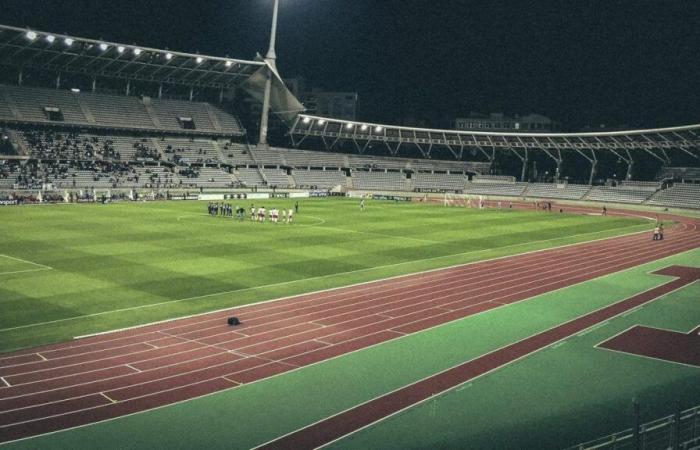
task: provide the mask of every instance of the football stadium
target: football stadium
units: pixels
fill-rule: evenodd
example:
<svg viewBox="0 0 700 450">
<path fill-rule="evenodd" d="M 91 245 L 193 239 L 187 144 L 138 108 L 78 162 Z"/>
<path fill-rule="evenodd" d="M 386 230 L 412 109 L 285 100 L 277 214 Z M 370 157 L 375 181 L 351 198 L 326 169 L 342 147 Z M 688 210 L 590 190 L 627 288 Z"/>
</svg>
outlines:
<svg viewBox="0 0 700 450">
<path fill-rule="evenodd" d="M 278 49 L 278 25 L 292 9 L 285 0 L 263 1 L 255 29 L 269 46 L 252 59 L 179 50 L 140 40 L 148 35 L 124 25 L 121 41 L 36 26 L 0 25 L 0 449 L 182 448 L 387 449 L 425 448 L 516 449 L 700 449 L 700 123 L 698 104 L 680 124 L 660 116 L 630 127 L 552 127 L 498 114 L 445 125 L 407 119 L 389 108 L 386 115 L 336 112 L 322 107 L 353 95 L 300 94 L 283 72 L 285 54 Z M 296 62 L 323 77 L 318 60 L 335 58 L 329 52 Z M 180 43 L 174 30 L 164 42 Z M 427 90 L 433 80 L 417 80 Z"/>
</svg>

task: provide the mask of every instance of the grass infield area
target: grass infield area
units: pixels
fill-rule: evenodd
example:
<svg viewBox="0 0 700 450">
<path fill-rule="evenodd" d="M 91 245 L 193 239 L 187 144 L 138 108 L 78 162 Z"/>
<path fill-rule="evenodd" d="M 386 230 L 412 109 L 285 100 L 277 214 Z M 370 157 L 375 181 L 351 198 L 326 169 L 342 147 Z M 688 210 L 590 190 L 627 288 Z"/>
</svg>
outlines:
<svg viewBox="0 0 700 450">
<path fill-rule="evenodd" d="M 262 224 L 207 215 L 207 202 L 133 203 L 98 205 L 64 205 L 0 208 L 0 309 L 0 351 L 7 351 L 93 333 L 391 276 L 643 230 L 652 225 L 640 219 L 494 209 L 478 210 L 429 204 L 368 201 L 366 211 L 360 211 L 359 200 L 339 199 L 302 200 L 293 224 Z M 256 206 L 292 208 L 295 200 L 282 199 L 256 202 Z M 240 206 L 250 209 L 250 200 Z"/>
</svg>

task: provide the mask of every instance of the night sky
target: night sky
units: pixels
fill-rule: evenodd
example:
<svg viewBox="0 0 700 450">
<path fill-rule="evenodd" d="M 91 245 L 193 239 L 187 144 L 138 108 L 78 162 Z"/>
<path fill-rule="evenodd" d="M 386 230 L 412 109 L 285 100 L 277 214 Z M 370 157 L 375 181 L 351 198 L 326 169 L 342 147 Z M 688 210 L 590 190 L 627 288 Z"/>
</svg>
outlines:
<svg viewBox="0 0 700 450">
<path fill-rule="evenodd" d="M 281 0 L 278 64 L 283 77 L 301 75 L 313 84 L 331 90 L 360 92 L 360 119 L 396 123 L 420 119 L 433 126 L 446 126 L 451 118 L 473 112 L 540 113 L 559 121 L 572 130 L 587 125 L 644 127 L 700 123 L 700 0 L 572 0 L 568 1 L 382 0 Z M 182 51 L 250 59 L 267 49 L 272 0 L 156 1 L 1 0 L 0 23 L 80 36 Z"/>
</svg>

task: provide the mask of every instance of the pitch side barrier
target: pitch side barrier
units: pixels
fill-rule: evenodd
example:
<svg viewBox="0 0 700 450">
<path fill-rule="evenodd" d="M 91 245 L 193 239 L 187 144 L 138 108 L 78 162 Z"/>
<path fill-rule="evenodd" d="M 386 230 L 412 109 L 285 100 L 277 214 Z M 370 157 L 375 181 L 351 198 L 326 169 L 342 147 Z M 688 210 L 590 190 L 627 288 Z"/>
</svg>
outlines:
<svg viewBox="0 0 700 450">
<path fill-rule="evenodd" d="M 634 403 L 632 419 L 635 424 L 631 428 L 591 441 L 567 448 L 567 450 L 695 450 L 700 448 L 700 406 L 682 411 L 678 409 L 674 414 L 643 424 L 639 424 L 639 404 Z"/>
</svg>

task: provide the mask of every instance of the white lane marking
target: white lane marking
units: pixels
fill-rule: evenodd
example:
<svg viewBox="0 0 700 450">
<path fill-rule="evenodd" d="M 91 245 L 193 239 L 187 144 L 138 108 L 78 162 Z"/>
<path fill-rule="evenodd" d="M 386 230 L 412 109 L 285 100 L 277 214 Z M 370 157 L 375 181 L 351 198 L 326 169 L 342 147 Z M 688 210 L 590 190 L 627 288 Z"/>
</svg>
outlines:
<svg viewBox="0 0 700 450">
<path fill-rule="evenodd" d="M 109 401 L 114 404 L 115 403 L 117 403 L 117 401 L 112 399 L 104 393 L 102 392 L 99 394 L 101 395 Z"/>
<path fill-rule="evenodd" d="M 358 405 L 352 406 L 342 411 L 307 425 L 281 436 L 272 439 L 253 448 L 257 449 L 282 439 L 297 432 L 310 428 L 315 425 L 343 414 L 348 411 L 355 409 L 379 399 L 442 374 L 483 357 L 550 331 L 584 317 L 598 312 L 654 289 L 661 286 L 656 286 L 612 304 L 606 305 L 593 311 L 587 312 L 565 322 L 557 324 L 546 330 L 533 334 L 515 342 L 510 343 L 464 362 L 455 365 L 438 373 L 430 375 L 389 392 L 377 396 Z M 501 365 L 457 385 L 451 387 L 381 418 L 367 425 L 361 427 L 322 445 L 317 448 L 325 448 L 347 437 L 387 420 L 392 417 L 454 390 L 466 384 L 471 383 L 492 373 L 538 353 L 572 337 L 571 333 L 560 339 Z M 685 285 L 663 295 L 659 298 L 683 289 L 689 285 Z M 605 320 L 607 322 L 620 317 L 619 313 Z M 659 299 L 655 298 L 642 303 L 647 304 Z M 596 323 L 589 328 L 596 327 Z"/>
<path fill-rule="evenodd" d="M 11 384 L 10 383 L 6 381 L 4 377 L 0 377 L 0 381 L 2 381 L 6 386 L 7 387 L 11 387 Z"/>
<path fill-rule="evenodd" d="M 43 356 L 42 354 L 38 353 L 35 354 L 40 357 L 43 361 L 47 361 L 48 359 Z"/>
</svg>

